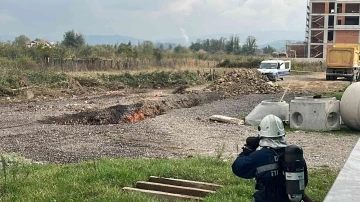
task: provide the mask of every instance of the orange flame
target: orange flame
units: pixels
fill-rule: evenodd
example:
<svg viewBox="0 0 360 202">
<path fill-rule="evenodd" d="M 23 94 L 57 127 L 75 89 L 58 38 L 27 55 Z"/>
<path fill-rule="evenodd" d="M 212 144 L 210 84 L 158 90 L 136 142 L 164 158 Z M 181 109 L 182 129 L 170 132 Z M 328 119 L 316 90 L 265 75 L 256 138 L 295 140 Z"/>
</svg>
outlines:
<svg viewBox="0 0 360 202">
<path fill-rule="evenodd" d="M 122 123 L 131 123 L 143 120 L 145 119 L 145 116 L 141 109 L 136 109 L 138 110 L 135 110 L 132 114 L 127 116 L 120 121 Z"/>
</svg>

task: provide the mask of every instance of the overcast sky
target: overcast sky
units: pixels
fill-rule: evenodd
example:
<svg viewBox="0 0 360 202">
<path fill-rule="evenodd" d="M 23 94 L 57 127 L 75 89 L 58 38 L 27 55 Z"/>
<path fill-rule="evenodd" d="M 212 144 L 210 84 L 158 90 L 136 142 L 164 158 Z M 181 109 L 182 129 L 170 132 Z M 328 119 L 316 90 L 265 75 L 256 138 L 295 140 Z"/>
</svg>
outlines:
<svg viewBox="0 0 360 202">
<path fill-rule="evenodd" d="M 301 36 L 305 36 L 305 16 L 307 0 L 0 0 L 0 34 L 17 35 L 24 34 L 30 37 L 42 37 L 60 39 L 65 31 L 73 29 L 87 35 L 120 35 L 131 36 L 136 38 L 153 40 L 157 39 L 182 37 L 182 35 L 193 36 L 221 33 L 236 33 L 278 31 L 286 31 L 297 32 Z"/>
</svg>

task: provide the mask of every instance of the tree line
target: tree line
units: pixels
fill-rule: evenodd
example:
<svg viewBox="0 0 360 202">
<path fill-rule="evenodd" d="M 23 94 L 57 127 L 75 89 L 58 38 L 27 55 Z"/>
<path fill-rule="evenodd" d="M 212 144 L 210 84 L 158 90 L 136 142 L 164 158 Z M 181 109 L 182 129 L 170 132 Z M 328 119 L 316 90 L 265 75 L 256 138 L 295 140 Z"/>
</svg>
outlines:
<svg viewBox="0 0 360 202">
<path fill-rule="evenodd" d="M 245 55 L 256 55 L 258 49 L 257 45 L 257 41 L 255 37 L 251 36 L 247 37 L 244 44 L 242 45 L 240 44 L 240 40 L 238 36 L 231 36 L 229 39 L 222 37 L 219 39 L 211 39 L 197 40 L 194 44 L 194 41 L 189 48 L 194 51 L 204 50 L 205 51 L 211 53 L 216 53 L 223 52 L 228 54 Z"/>
<path fill-rule="evenodd" d="M 51 46 L 41 43 L 30 48 L 25 45 L 30 39 L 24 35 L 21 35 L 15 38 L 14 41 L 0 43 L 0 57 L 4 57 L 10 59 L 15 59 L 25 57 L 34 61 L 40 61 L 47 57 L 64 59 L 67 58 L 101 59 L 128 58 L 140 58 L 160 60 L 164 58 L 175 57 L 183 58 L 196 56 L 199 59 L 207 59 L 204 55 L 215 54 L 245 55 L 250 56 L 258 55 L 262 51 L 265 54 L 270 54 L 276 50 L 274 48 L 269 46 L 264 48 L 260 51 L 258 47 L 256 38 L 252 36 L 247 37 L 242 45 L 240 42 L 240 38 L 237 36 L 230 36 L 229 39 L 222 37 L 219 39 L 210 39 L 198 40 L 187 47 L 179 45 L 173 46 L 172 44 L 166 43 L 155 44 L 151 41 L 145 41 L 134 44 L 130 42 L 110 45 L 88 45 L 83 35 L 72 30 L 71 30 L 64 33 L 63 40 Z M 37 41 L 43 41 L 40 39 L 34 39 Z"/>
</svg>

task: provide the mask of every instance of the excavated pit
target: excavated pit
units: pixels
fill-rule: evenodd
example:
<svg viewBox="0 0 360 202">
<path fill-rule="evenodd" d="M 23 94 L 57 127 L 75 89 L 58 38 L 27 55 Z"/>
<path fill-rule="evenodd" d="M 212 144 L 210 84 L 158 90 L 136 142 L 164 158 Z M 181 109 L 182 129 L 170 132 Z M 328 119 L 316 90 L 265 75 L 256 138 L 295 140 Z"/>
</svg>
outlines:
<svg viewBox="0 0 360 202">
<path fill-rule="evenodd" d="M 92 111 L 86 111 L 74 114 L 68 114 L 57 117 L 50 117 L 40 122 L 50 124 L 73 125 L 99 125 L 114 124 L 131 123 L 141 121 L 145 119 L 154 117 L 163 114 L 172 109 L 189 108 L 223 99 L 223 93 L 215 92 L 204 92 L 197 94 L 174 94 L 167 97 L 162 97 L 142 100 L 138 102 L 124 105 L 122 104 L 112 106 L 104 109 Z"/>
</svg>

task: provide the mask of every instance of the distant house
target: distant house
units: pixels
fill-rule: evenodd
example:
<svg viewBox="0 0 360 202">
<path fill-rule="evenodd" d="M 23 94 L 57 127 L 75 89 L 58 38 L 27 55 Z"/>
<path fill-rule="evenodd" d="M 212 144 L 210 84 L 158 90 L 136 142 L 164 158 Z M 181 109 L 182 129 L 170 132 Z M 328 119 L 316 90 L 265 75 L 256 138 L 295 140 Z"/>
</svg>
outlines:
<svg viewBox="0 0 360 202">
<path fill-rule="evenodd" d="M 206 54 L 207 52 L 203 49 L 199 49 L 198 53 L 201 53 Z"/>
<path fill-rule="evenodd" d="M 31 47 L 36 44 L 35 41 L 26 41 L 26 45 L 27 47 Z"/>
<path fill-rule="evenodd" d="M 48 42 L 44 40 L 34 40 L 32 41 L 28 41 L 26 42 L 26 46 L 30 48 L 31 47 L 33 47 L 39 45 L 44 45 L 50 48 L 54 46 L 56 44 L 53 42 Z"/>
</svg>

